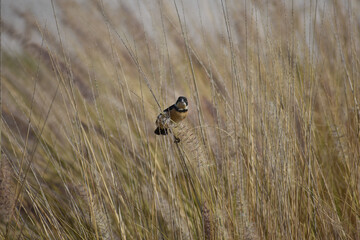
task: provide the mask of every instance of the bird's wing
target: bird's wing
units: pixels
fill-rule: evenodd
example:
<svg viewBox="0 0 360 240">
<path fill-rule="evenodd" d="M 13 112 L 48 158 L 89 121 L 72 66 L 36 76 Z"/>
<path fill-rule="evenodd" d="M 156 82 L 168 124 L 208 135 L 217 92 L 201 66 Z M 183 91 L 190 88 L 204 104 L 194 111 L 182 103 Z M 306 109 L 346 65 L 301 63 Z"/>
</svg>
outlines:
<svg viewBox="0 0 360 240">
<path fill-rule="evenodd" d="M 160 113 L 157 118 L 156 122 L 157 124 L 158 120 L 164 113 L 169 117 L 170 111 L 175 108 L 175 105 L 173 105 L 167 108 L 168 109 L 163 110 L 163 113 Z"/>
<path fill-rule="evenodd" d="M 165 112 L 166 113 L 175 108 L 175 105 L 173 105 L 169 107 L 162 112 Z"/>
</svg>

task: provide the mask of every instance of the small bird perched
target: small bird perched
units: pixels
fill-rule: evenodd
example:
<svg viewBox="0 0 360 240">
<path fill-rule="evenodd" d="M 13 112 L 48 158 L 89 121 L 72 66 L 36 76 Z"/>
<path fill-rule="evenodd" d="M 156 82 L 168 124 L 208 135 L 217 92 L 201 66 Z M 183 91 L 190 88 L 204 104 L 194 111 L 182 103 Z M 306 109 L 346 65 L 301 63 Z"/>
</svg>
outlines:
<svg viewBox="0 0 360 240">
<path fill-rule="evenodd" d="M 186 97 L 180 96 L 176 102 L 176 103 L 166 109 L 161 113 L 158 116 L 156 122 L 157 127 L 155 131 L 153 132 L 157 135 L 167 135 L 172 123 L 177 123 L 181 121 L 187 117 L 188 111 L 188 102 Z M 176 137 L 175 138 L 175 142 L 179 142 L 181 140 Z"/>
</svg>

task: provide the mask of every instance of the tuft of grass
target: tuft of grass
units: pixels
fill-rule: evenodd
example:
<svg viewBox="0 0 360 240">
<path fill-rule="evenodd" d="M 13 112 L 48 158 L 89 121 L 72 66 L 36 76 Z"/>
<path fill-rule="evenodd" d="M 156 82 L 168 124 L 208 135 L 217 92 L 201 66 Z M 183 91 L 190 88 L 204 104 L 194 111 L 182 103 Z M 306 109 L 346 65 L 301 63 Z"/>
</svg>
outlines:
<svg viewBox="0 0 360 240">
<path fill-rule="evenodd" d="M 360 106 L 359 20 L 360 4 L 355 1 L 265 1 L 261 0 L 231 1 L 123 1 L 118 4 L 100 0 L 84 3 L 68 0 L 49 2 L 45 21 L 30 10 L 16 6 L 5 10 L 12 13 L 11 18 L 2 19 L 1 126 L 0 203 L 0 238 L 9 239 L 360 239 Z M 172 127 L 173 134 L 181 139 L 180 143 L 174 143 L 173 135 L 157 136 L 153 134 L 156 116 L 181 95 L 189 99 L 189 114 L 187 119 Z M 25 28 L 20 28 L 12 22 L 21 22 Z"/>
<path fill-rule="evenodd" d="M 14 193 L 15 188 L 13 183 L 12 178 L 11 168 L 6 157 L 3 157 L 0 163 L 0 214 L 1 218 L 0 219 L 3 223 L 7 223 L 10 221 L 12 212 L 14 207 L 15 194 Z"/>
</svg>

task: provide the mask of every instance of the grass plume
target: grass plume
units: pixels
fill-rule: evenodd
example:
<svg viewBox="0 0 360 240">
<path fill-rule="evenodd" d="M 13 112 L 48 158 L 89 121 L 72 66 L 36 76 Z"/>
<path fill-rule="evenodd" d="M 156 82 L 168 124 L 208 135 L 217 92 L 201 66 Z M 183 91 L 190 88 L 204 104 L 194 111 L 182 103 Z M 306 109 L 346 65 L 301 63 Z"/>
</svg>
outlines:
<svg viewBox="0 0 360 240">
<path fill-rule="evenodd" d="M 5 223 L 9 222 L 14 207 L 15 199 L 15 195 L 14 190 L 15 192 L 14 184 L 12 180 L 11 168 L 5 156 L 1 159 L 0 166 L 0 212 L 1 220 Z"/>
</svg>

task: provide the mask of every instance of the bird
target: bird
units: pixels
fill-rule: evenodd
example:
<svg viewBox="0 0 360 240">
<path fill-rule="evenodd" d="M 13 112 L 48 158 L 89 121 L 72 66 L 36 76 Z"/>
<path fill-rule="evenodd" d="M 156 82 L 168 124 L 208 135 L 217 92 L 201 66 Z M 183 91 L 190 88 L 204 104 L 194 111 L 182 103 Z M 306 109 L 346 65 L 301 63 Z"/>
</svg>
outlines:
<svg viewBox="0 0 360 240">
<path fill-rule="evenodd" d="M 182 96 L 181 96 L 177 99 L 176 103 L 167 108 L 161 113 L 158 116 L 156 122 L 155 122 L 157 127 L 154 132 L 157 135 L 168 135 L 168 133 L 173 123 L 178 123 L 186 118 L 188 113 L 188 101 L 186 97 Z M 175 136 L 175 142 L 180 142 L 180 139 Z"/>
</svg>

